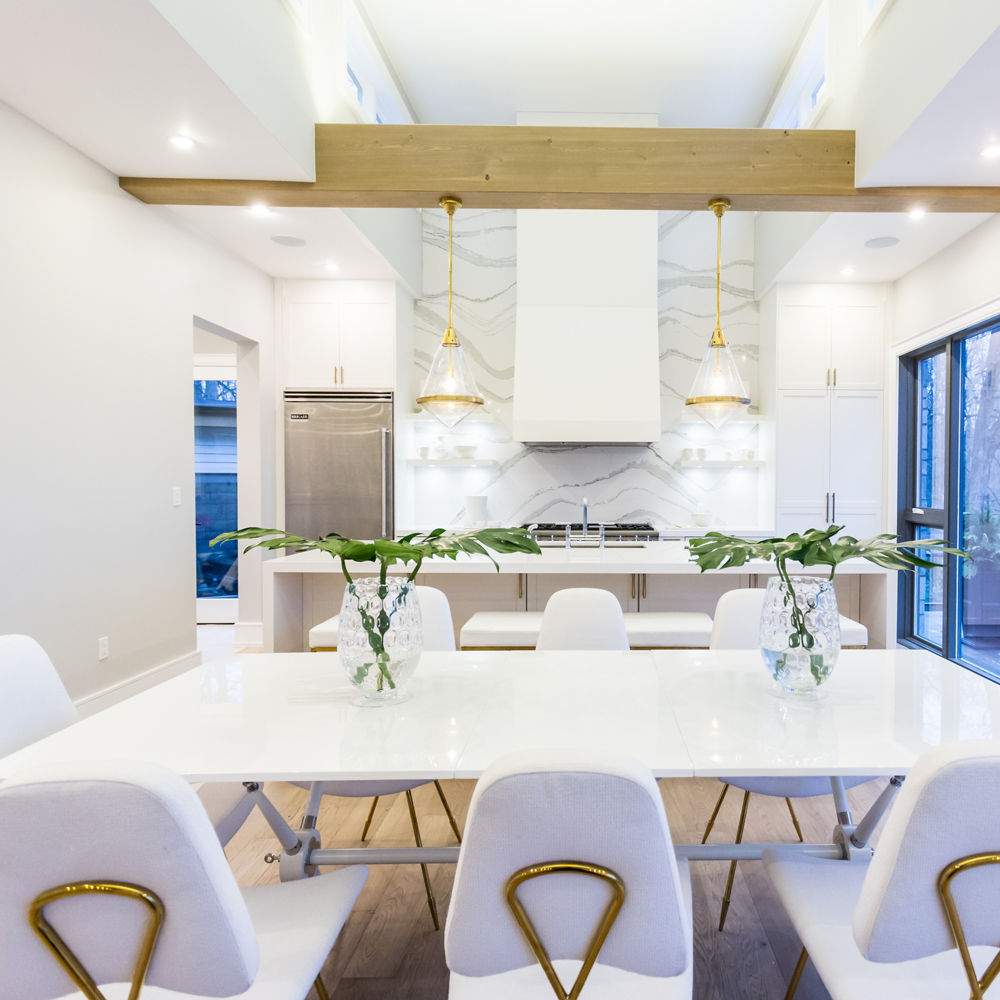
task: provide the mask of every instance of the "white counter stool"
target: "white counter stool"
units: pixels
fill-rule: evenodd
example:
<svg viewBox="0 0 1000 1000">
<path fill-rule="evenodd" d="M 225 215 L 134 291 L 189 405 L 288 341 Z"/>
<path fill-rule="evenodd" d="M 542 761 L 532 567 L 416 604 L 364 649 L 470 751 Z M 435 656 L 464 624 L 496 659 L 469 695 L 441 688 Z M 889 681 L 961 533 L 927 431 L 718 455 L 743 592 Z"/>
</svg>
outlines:
<svg viewBox="0 0 1000 1000">
<path fill-rule="evenodd" d="M 543 612 L 536 645 L 536 649 L 581 650 L 628 650 L 629 644 L 620 602 L 611 592 L 596 588 L 568 588 L 554 592 L 549 598 Z"/>
<path fill-rule="evenodd" d="M 444 592 L 436 588 L 417 585 L 415 589 L 421 612 L 423 635 L 423 648 L 430 650 L 445 651 L 455 651 L 455 637 L 449 602 Z M 338 640 L 339 614 L 312 627 L 309 632 L 309 647 L 311 652 L 336 651 Z"/>
<path fill-rule="evenodd" d="M 744 793 L 735 842 L 741 844 L 751 792 L 784 798 L 799 841 L 804 839 L 791 799 L 831 794 L 830 778 L 821 777 L 790 778 L 776 777 L 720 777 L 723 787 L 705 830 L 701 843 L 707 841 L 730 786 L 741 789 Z M 719 598 L 715 612 L 710 644 L 711 649 L 757 649 L 761 614 L 766 591 L 758 588 L 744 588 L 726 592 Z M 730 867 L 719 920 L 719 931 L 723 930 L 730 904 L 737 862 L 732 860 Z M 867 645 L 867 631 L 864 626 L 842 617 L 842 637 L 846 633 L 853 638 L 862 640 L 861 645 Z M 870 775 L 842 779 L 845 789 L 871 780 Z"/>
<path fill-rule="evenodd" d="M 0 703 L 0 757 L 10 753 L 78 721 L 80 717 L 51 660 L 38 642 L 26 635 L 0 635 L 0 689 L 3 693 Z M 201 783 L 198 794 L 222 845 L 227 844 L 253 809 L 254 801 L 241 784 L 234 782 Z"/>
<path fill-rule="evenodd" d="M 699 612 L 625 612 L 623 616 L 630 649 L 708 648 L 712 625 L 711 615 Z M 516 649 L 536 649 L 541 626 L 542 612 L 476 612 L 469 618 L 460 631 L 460 643 L 463 650 Z"/>
<path fill-rule="evenodd" d="M 996 820 L 1000 805 L 1000 756 L 996 742 L 970 741 L 943 745 L 923 754 L 909 772 L 886 821 L 878 847 L 870 861 L 809 858 L 775 849 L 763 853 L 764 867 L 804 947 L 784 998 L 791 1000 L 809 956 L 833 1000 L 879 1000 L 885 998 L 932 1000 L 984 995 L 1000 937 L 1000 911 L 996 904 L 1000 875 Z"/>
<path fill-rule="evenodd" d="M 367 878 L 367 868 L 358 866 L 295 881 L 240 889 L 194 791 L 180 776 L 154 764 L 128 761 L 51 764 L 7 777 L 0 789 L 0 828 L 5 832 L 0 872 L 0 979 L 5 997 L 34 1000 L 71 996 L 126 996 L 119 986 L 133 982 L 135 996 L 145 980 L 142 995 L 182 1000 L 239 995 L 244 1000 L 303 1000 L 313 984 L 323 1000 L 327 993 L 318 975 Z M 116 983 L 107 994 L 84 988 L 88 976 L 95 988 Z M 48 843 L 40 851 L 40 834 Z"/>
<path fill-rule="evenodd" d="M 405 793 L 414 839 L 417 846 L 423 845 L 412 794 L 413 789 L 432 782 L 424 780 L 357 780 L 353 781 L 294 782 L 297 786 L 310 789 L 310 799 L 306 809 L 305 826 L 315 825 L 320 797 L 324 795 L 358 798 L 373 796 L 372 804 L 363 828 L 361 839 L 366 839 L 376 808 L 381 797 L 401 792 Z M 421 612 L 424 650 L 455 651 L 454 625 L 447 596 L 437 588 L 416 585 L 415 589 Z M 311 651 L 336 650 L 339 614 L 311 629 L 309 639 Z M 440 928 L 437 908 L 426 865 L 420 864 L 428 905 L 435 929 Z M 456 839 L 461 843 L 461 833 L 440 782 L 434 779 L 434 785 Z"/>
<path fill-rule="evenodd" d="M 493 763 L 478 781 L 471 801 L 466 839 L 458 861 L 445 932 L 445 959 L 450 972 L 448 1000 L 550 1000 L 554 995 L 637 1000 L 690 1000 L 692 993 L 692 930 L 690 877 L 687 862 L 676 860 L 661 796 L 647 767 L 622 755 L 566 750 L 535 751 L 513 753 Z"/>
</svg>

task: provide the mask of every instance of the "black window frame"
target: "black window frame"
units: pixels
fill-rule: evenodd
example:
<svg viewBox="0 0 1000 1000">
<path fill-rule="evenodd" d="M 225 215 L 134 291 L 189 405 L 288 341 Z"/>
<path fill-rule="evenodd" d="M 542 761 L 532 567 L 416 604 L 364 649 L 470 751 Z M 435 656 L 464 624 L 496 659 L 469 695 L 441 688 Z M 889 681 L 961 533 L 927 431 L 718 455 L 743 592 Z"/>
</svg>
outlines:
<svg viewBox="0 0 1000 1000">
<path fill-rule="evenodd" d="M 898 407 L 897 532 L 902 539 L 913 539 L 917 526 L 938 527 L 952 544 L 960 544 L 962 483 L 960 466 L 962 423 L 962 345 L 965 340 L 989 330 L 1000 336 L 1000 314 L 939 339 L 899 357 Z M 945 383 L 946 407 L 944 509 L 915 507 L 918 457 L 918 369 L 920 362 L 940 352 L 945 358 Z M 961 559 L 949 555 L 945 563 L 943 580 L 942 641 L 940 646 L 914 633 L 914 576 L 909 572 L 897 574 L 897 642 L 906 647 L 927 649 L 995 682 L 1000 682 L 1000 675 L 960 655 Z"/>
</svg>

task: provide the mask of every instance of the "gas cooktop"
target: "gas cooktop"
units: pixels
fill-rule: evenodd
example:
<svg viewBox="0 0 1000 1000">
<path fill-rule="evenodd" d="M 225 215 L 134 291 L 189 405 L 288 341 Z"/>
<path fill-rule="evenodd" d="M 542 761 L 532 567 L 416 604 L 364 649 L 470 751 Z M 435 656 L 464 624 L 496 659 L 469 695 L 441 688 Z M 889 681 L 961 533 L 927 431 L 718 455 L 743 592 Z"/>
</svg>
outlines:
<svg viewBox="0 0 1000 1000">
<path fill-rule="evenodd" d="M 605 544 L 619 544 L 638 545 L 658 540 L 659 536 L 655 528 L 649 523 L 615 522 L 593 522 L 588 524 L 585 534 L 582 522 L 539 522 L 533 525 L 527 523 L 521 527 L 531 530 L 540 545 L 565 544 L 567 537 L 567 527 L 570 533 L 570 544 L 598 545 L 603 526 Z"/>
</svg>

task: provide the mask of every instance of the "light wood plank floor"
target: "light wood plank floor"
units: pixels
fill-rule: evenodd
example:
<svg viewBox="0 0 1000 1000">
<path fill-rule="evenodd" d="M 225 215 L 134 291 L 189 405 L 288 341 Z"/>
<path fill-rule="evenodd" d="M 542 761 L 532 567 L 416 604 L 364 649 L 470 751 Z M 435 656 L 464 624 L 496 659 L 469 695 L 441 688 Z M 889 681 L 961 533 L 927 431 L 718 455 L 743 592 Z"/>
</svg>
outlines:
<svg viewBox="0 0 1000 1000">
<path fill-rule="evenodd" d="M 418 866 L 371 866 L 369 880 L 324 969 L 322 978 L 334 1000 L 445 1000 L 448 977 L 443 954 L 443 932 L 433 931 Z M 695 939 L 695 997 L 699 1000 L 741 1000 L 745 998 L 782 998 L 801 946 L 782 913 L 760 862 L 740 862 L 725 931 L 716 931 L 728 865 L 725 861 L 692 863 Z M 698 842 L 722 785 L 712 779 L 672 779 L 659 783 L 675 842 Z M 256 812 L 228 846 L 227 853 L 240 884 L 249 885 L 277 880 L 277 864 L 264 864 L 264 854 L 278 848 L 264 822 Z M 325 799 L 318 822 L 325 846 L 358 846 L 370 799 Z M 747 841 L 795 840 L 784 800 L 753 796 L 744 837 Z M 368 842 L 375 846 L 410 846 L 413 840 L 403 794 L 380 801 Z M 414 790 L 424 844 L 451 844 L 454 838 L 432 785 Z M 806 840 L 828 840 L 835 819 L 830 797 L 795 802 Z M 270 784 L 268 794 L 291 821 L 300 816 L 306 793 L 290 785 Z M 729 792 L 711 839 L 734 839 L 742 793 Z M 461 827 L 465 817 L 474 781 L 442 782 Z M 453 866 L 430 866 L 443 927 L 453 876 Z M 800 984 L 795 1000 L 825 1000 L 829 996 L 809 965 Z M 857 819 L 881 790 L 882 782 L 872 782 L 848 792 Z"/>
</svg>

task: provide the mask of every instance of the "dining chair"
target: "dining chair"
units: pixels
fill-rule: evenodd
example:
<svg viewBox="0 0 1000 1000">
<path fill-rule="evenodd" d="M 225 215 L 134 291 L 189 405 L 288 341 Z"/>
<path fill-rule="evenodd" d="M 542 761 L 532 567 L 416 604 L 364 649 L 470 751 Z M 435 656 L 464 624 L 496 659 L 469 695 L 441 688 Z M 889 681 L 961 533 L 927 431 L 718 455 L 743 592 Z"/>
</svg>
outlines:
<svg viewBox="0 0 1000 1000">
<path fill-rule="evenodd" d="M 461 833 L 440 781 L 435 779 L 432 783 L 425 780 L 360 780 L 328 781 L 316 783 L 294 782 L 297 786 L 311 789 L 310 801 L 306 808 L 305 827 L 315 826 L 320 796 L 325 795 L 355 798 L 374 797 L 363 828 L 361 839 L 366 839 L 380 798 L 401 792 L 405 794 L 414 840 L 417 846 L 422 846 L 422 839 L 412 793 L 413 788 L 433 783 L 456 839 L 461 843 Z M 438 651 L 452 651 L 456 649 L 453 621 L 447 595 L 437 588 L 417 586 L 416 591 L 420 607 L 423 630 L 423 649 Z M 440 926 L 436 902 L 426 864 L 420 864 L 429 909 L 435 930 Z M 336 636 L 336 618 L 322 624 L 333 628 L 332 634 Z"/>
<path fill-rule="evenodd" d="M 941 745 L 923 754 L 909 772 L 889 814 L 874 856 L 870 860 L 848 861 L 811 858 L 776 849 L 764 852 L 765 869 L 804 947 L 785 996 L 791 1000 L 809 957 L 833 1000 L 880 1000 L 892 997 L 920 1000 L 969 997 L 981 998 L 1000 968 L 997 947 L 1000 942 L 1000 843 L 1000 745 L 995 741 L 968 741 Z"/>
<path fill-rule="evenodd" d="M 246 1000 L 302 1000 L 314 984 L 321 999 L 327 998 L 319 973 L 367 878 L 367 869 L 360 866 L 297 881 L 239 889 L 212 826 L 193 789 L 180 776 L 157 765 L 134 761 L 50 764 L 9 777 L 0 788 L 0 827 L 4 832 L 4 849 L 0 858 L 0 978 L 4 996 L 21 1000 L 48 1000 L 69 995 L 100 998 L 103 984 L 133 983 L 133 998 L 143 982 L 171 993 L 148 990 L 164 1000 L 239 995 Z M 51 831 L 73 831 L 71 836 L 51 836 Z"/>
<path fill-rule="evenodd" d="M 78 721 L 80 717 L 51 660 L 37 641 L 26 635 L 8 634 L 0 636 L 0 689 L 3 693 L 0 703 L 0 756 L 10 753 Z M 252 811 L 255 802 L 241 784 L 233 782 L 202 783 L 197 792 L 222 844 L 226 845 Z"/>
<path fill-rule="evenodd" d="M 742 843 L 751 793 L 784 798 L 798 841 L 803 841 L 802 830 L 791 799 L 813 797 L 830 794 L 831 786 L 829 777 L 720 777 L 723 787 L 704 831 L 702 842 L 706 844 L 730 786 L 744 792 L 737 828 L 735 843 Z M 756 588 L 742 588 L 726 592 L 717 600 L 709 649 L 759 649 L 758 635 L 765 590 Z M 729 910 L 737 863 L 735 859 L 731 861 L 721 907 L 718 929 L 723 931 Z M 869 776 L 857 776 L 842 779 L 845 790 L 873 779 Z"/>
<path fill-rule="evenodd" d="M 450 972 L 449 1000 L 525 1000 L 582 995 L 593 1000 L 615 998 L 675 1000 L 692 997 L 692 933 L 690 877 L 687 862 L 676 859 L 661 796 L 648 767 L 621 754 L 565 750 L 515 752 L 494 762 L 478 781 L 471 802 L 465 838 L 459 856 L 445 930 L 445 958 Z"/>
<path fill-rule="evenodd" d="M 537 650 L 626 650 L 630 648 L 623 612 L 618 600 L 610 591 L 594 588 L 570 588 L 554 592 L 546 601 L 536 646 Z"/>
</svg>

